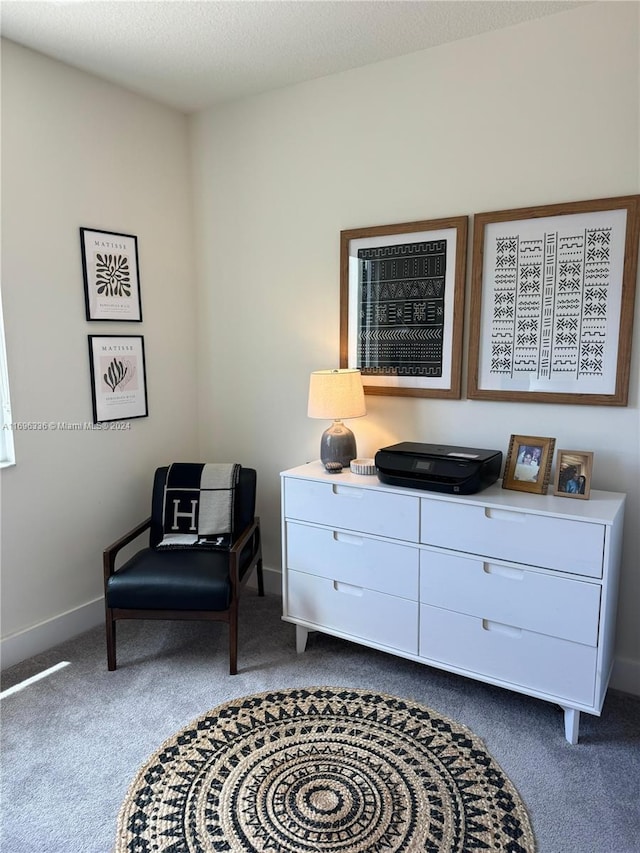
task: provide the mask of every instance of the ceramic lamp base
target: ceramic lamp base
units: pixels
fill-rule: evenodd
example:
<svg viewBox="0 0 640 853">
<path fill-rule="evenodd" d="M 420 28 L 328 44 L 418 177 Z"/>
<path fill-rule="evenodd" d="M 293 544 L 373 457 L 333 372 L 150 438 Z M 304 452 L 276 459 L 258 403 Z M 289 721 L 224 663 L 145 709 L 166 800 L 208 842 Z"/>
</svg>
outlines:
<svg viewBox="0 0 640 853">
<path fill-rule="evenodd" d="M 353 432 L 349 429 L 340 421 L 335 421 L 323 434 L 321 440 L 320 453 L 320 457 L 323 464 L 330 462 L 338 462 L 345 468 L 349 468 L 351 460 L 357 458 L 356 441 Z"/>
</svg>

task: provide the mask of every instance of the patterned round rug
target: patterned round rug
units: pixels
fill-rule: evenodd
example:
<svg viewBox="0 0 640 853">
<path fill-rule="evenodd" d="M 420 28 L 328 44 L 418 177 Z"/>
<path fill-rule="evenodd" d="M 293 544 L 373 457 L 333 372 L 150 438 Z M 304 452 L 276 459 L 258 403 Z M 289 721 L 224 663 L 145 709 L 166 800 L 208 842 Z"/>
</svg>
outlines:
<svg viewBox="0 0 640 853">
<path fill-rule="evenodd" d="M 315 687 L 266 692 L 241 698 L 213 709 L 168 740 L 136 775 L 118 819 L 116 853 L 211 853 L 219 851 L 272 851 L 276 853 L 380 853 L 496 851 L 503 853 L 533 853 L 535 846 L 528 816 L 512 784 L 473 733 L 424 706 L 387 695 L 347 688 Z"/>
</svg>

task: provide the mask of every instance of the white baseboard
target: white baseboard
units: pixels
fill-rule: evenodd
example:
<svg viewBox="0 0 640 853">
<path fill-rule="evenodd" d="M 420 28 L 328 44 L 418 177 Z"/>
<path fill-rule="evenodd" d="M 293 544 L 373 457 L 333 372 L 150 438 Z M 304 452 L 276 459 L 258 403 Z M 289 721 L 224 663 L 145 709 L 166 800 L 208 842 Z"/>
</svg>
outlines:
<svg viewBox="0 0 640 853">
<path fill-rule="evenodd" d="M 82 633 L 104 623 L 104 599 L 101 597 L 91 602 L 27 629 L 0 639 L 0 665 L 3 670 L 41 653 Z M 269 595 L 281 595 L 281 572 L 264 567 L 264 581 L 265 593 Z M 248 586 L 257 588 L 255 573 L 248 582 Z"/>
<path fill-rule="evenodd" d="M 104 598 L 100 598 L 32 627 L 2 639 L 0 643 L 0 657 L 2 670 L 47 650 L 104 622 Z"/>
<path fill-rule="evenodd" d="M 281 571 L 264 566 L 263 571 L 264 590 L 266 595 L 282 595 L 282 576 Z M 257 590 L 257 580 L 255 571 L 247 582 L 247 586 Z"/>
<path fill-rule="evenodd" d="M 640 696 L 640 662 L 629 658 L 623 658 L 617 657 L 614 662 L 614 665 L 610 683 L 611 688 L 627 693 Z"/>
</svg>

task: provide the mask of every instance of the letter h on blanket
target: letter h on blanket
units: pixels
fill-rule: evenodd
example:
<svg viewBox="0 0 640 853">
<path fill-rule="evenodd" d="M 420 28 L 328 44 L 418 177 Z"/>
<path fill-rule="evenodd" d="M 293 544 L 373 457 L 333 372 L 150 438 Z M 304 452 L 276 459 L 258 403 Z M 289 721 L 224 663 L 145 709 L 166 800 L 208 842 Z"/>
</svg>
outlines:
<svg viewBox="0 0 640 853">
<path fill-rule="evenodd" d="M 240 465 L 236 463 L 174 463 L 169 468 L 164 493 L 163 516 L 163 536 L 158 548 L 194 547 L 213 548 L 226 548 L 230 546 L 233 527 L 234 493 L 239 479 Z"/>
</svg>

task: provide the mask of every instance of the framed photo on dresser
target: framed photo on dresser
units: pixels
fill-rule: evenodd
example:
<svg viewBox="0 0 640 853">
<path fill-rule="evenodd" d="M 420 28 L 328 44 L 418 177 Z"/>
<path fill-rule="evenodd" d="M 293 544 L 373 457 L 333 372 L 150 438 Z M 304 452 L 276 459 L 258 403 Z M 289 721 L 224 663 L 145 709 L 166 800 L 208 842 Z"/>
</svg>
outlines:
<svg viewBox="0 0 640 853">
<path fill-rule="evenodd" d="M 550 479 L 551 467 L 555 442 L 554 438 L 519 435 L 512 435 L 507 454 L 502 484 L 503 488 L 546 495 Z"/>
<path fill-rule="evenodd" d="M 593 463 L 593 452 L 574 450 L 558 450 L 557 453 L 554 483 L 554 495 L 579 499 L 589 499 L 591 486 L 591 479 Z"/>
</svg>

